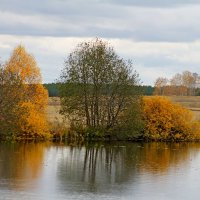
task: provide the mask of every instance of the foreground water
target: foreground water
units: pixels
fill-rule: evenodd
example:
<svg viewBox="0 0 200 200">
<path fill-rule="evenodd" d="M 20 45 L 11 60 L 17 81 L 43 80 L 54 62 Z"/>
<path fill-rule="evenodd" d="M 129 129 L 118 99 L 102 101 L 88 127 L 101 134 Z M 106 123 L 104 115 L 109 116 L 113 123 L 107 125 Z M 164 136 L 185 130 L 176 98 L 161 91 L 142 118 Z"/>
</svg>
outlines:
<svg viewBox="0 0 200 200">
<path fill-rule="evenodd" d="M 200 144 L 196 143 L 178 144 L 150 143 L 146 144 L 134 143 L 117 143 L 77 145 L 73 145 L 45 143 L 31 143 L 27 144 L 0 144 L 0 200 L 55 200 L 74 199 L 78 200 L 91 199 L 132 199 L 153 199 L 151 200 L 162 199 L 199 199 L 200 194 L 199 190 L 200 186 Z"/>
</svg>

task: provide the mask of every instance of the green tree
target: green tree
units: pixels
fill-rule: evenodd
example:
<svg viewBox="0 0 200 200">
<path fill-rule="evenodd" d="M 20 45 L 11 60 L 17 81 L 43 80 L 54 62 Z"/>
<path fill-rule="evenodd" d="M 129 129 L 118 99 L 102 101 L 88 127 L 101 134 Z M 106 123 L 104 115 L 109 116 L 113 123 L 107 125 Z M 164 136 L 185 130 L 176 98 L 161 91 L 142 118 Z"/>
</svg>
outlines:
<svg viewBox="0 0 200 200">
<path fill-rule="evenodd" d="M 17 75 L 12 73 L 11 71 L 5 69 L 4 65 L 0 65 L 0 138 L 5 138 L 6 136 L 10 136 L 15 134 L 16 133 L 21 131 L 20 125 L 19 123 L 19 119 L 22 115 L 26 116 L 27 114 L 24 109 L 21 108 L 21 101 L 23 98 L 23 85 L 21 81 Z"/>
<path fill-rule="evenodd" d="M 95 39 L 97 40 L 80 43 L 72 53 L 71 52 L 66 61 L 60 77 L 61 79 L 60 89 L 61 103 L 62 108 L 61 113 L 69 118 L 72 122 L 90 129 L 97 133 L 100 130 L 107 134 L 120 129 L 126 121 L 124 117 L 126 112 L 134 105 L 140 103 L 139 93 L 140 87 L 136 87 L 139 83 L 138 74 L 132 70 L 132 65 L 131 61 L 126 61 L 118 56 L 112 47 L 111 47 L 105 42 L 100 39 Z"/>
</svg>

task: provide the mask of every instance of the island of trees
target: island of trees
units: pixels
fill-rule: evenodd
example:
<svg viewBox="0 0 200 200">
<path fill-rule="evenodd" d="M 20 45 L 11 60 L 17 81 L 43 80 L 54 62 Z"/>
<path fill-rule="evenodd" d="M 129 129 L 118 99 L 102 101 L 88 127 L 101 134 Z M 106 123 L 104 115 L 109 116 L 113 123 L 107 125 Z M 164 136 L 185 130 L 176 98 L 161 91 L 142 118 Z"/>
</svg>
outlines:
<svg viewBox="0 0 200 200">
<path fill-rule="evenodd" d="M 177 74 L 170 80 L 161 77 L 156 80 L 155 87 L 141 85 L 138 73 L 132 69 L 134 69 L 131 61 L 122 59 L 109 44 L 97 38 L 93 40 L 80 43 L 67 57 L 58 82 L 53 84 L 42 84 L 41 74 L 34 57 L 26 51 L 24 47 L 20 45 L 14 49 L 9 60 L 5 63 L 0 65 L 0 140 L 12 140 L 31 139 L 44 140 L 54 138 L 58 136 L 60 139 L 93 140 L 126 140 L 169 141 L 191 141 L 200 139 L 200 122 L 195 119 L 192 112 L 178 104 L 173 103 L 165 96 L 172 95 L 197 95 L 199 91 L 197 85 L 199 81 L 198 74 L 193 73 L 186 71 L 181 74 Z M 68 120 L 69 126 L 61 125 L 60 132 L 52 129 L 52 125 L 48 122 L 46 114 L 46 109 L 48 105 L 48 91 L 50 96 L 59 96 L 61 105 L 60 113 L 64 118 Z"/>
</svg>

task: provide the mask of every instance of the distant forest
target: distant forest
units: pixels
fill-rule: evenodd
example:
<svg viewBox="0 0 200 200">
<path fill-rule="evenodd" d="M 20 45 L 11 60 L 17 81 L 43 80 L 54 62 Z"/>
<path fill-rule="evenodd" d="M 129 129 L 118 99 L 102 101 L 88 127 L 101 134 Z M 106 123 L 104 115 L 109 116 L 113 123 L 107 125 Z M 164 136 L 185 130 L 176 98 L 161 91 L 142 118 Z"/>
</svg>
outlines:
<svg viewBox="0 0 200 200">
<path fill-rule="evenodd" d="M 59 92 L 58 85 L 57 83 L 46 83 L 48 84 L 43 84 L 43 85 L 48 91 L 49 97 L 58 97 L 59 96 Z"/>
<path fill-rule="evenodd" d="M 59 84 L 57 83 L 46 83 L 48 84 L 43 84 L 43 85 L 48 91 L 49 97 L 58 97 L 59 95 Z M 141 90 L 144 96 L 145 95 L 149 96 L 153 95 L 154 90 L 155 88 L 151 86 L 137 86 L 140 87 Z"/>
</svg>

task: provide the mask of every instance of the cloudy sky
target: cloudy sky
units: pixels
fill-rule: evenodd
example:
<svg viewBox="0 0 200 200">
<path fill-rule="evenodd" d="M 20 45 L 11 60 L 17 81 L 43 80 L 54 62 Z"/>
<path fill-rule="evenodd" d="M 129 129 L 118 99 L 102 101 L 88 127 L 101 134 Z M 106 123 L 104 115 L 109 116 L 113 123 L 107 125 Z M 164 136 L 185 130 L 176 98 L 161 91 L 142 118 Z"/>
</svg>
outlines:
<svg viewBox="0 0 200 200">
<path fill-rule="evenodd" d="M 158 76 L 163 76 L 169 78 L 176 73 L 186 70 L 194 72 L 200 73 L 200 0 L 39 0 L 0 0 L 0 60 L 3 62 L 8 59 L 13 49 L 16 45 L 21 44 L 25 46 L 28 52 L 34 55 L 42 72 L 44 82 L 53 82 L 58 78 L 65 59 L 69 53 L 74 49 L 77 44 L 83 41 L 98 37 L 102 38 L 110 43 L 121 57 L 132 60 L 134 68 L 140 75 L 141 81 L 145 84 L 154 84 L 155 80 Z"/>
</svg>

